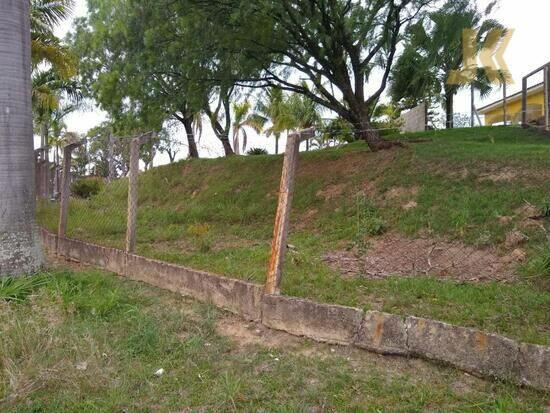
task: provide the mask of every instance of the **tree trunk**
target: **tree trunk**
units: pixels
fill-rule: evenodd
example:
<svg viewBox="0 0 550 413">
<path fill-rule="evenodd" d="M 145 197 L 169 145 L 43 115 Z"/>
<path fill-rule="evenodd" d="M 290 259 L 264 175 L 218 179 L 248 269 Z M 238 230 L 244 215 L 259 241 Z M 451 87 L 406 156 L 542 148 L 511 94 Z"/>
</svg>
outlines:
<svg viewBox="0 0 550 413">
<path fill-rule="evenodd" d="M 275 154 L 277 155 L 279 152 L 279 142 L 280 136 L 279 134 L 275 134 Z"/>
<path fill-rule="evenodd" d="M 199 159 L 199 154 L 198 149 L 196 144 L 195 135 L 193 127 L 193 118 L 186 118 L 182 120 L 186 133 L 187 140 L 189 149 L 189 158 Z"/>
<path fill-rule="evenodd" d="M 240 148 L 239 137 L 239 133 L 238 129 L 235 129 L 233 135 L 233 150 L 235 155 L 240 155 Z"/>
<path fill-rule="evenodd" d="M 451 92 L 447 91 L 445 94 L 445 101 L 446 123 L 446 128 L 449 129 L 453 129 L 454 127 L 454 96 Z"/>
<path fill-rule="evenodd" d="M 225 155 L 226 156 L 230 156 L 235 155 L 235 153 L 232 148 L 228 138 L 226 137 L 219 137 L 220 141 L 221 140 Z"/>
<path fill-rule="evenodd" d="M 395 146 L 402 146 L 401 142 L 393 141 L 389 141 L 382 138 L 377 130 L 371 126 L 369 115 L 364 114 L 361 118 L 352 122 L 356 127 L 355 133 L 357 137 L 365 141 L 371 150 L 371 151 L 376 152 L 380 150 L 389 149 Z"/>
<path fill-rule="evenodd" d="M 41 145 L 43 153 L 43 174 L 41 175 L 42 181 L 39 186 L 42 188 L 42 193 L 38 194 L 40 196 L 46 199 L 49 199 L 51 193 L 50 188 L 50 174 L 49 151 L 48 142 L 49 138 L 48 133 L 48 125 L 45 119 L 41 127 Z"/>
<path fill-rule="evenodd" d="M 13 0 L 1 0 L 0 9 L 0 186 L 0 276 L 25 274 L 34 272 L 40 268 L 43 262 L 38 229 L 35 222 L 35 180 L 31 102 L 31 77 L 29 1 Z"/>
<path fill-rule="evenodd" d="M 229 135 L 229 130 L 226 131 L 218 120 L 211 121 L 213 131 L 221 142 L 224 150 L 225 156 L 231 156 L 236 154 L 234 152 L 228 137 Z"/>
</svg>

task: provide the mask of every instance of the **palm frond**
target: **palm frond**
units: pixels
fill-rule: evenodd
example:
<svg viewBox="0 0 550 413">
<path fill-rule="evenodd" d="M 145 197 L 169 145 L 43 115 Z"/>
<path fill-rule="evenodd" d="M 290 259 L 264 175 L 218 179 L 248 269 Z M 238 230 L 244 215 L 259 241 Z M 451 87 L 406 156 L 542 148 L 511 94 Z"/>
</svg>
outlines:
<svg viewBox="0 0 550 413">
<path fill-rule="evenodd" d="M 75 0 L 30 0 L 31 6 L 31 32 L 40 33 L 50 32 L 64 20 L 70 16 L 73 10 L 75 4 Z"/>
</svg>

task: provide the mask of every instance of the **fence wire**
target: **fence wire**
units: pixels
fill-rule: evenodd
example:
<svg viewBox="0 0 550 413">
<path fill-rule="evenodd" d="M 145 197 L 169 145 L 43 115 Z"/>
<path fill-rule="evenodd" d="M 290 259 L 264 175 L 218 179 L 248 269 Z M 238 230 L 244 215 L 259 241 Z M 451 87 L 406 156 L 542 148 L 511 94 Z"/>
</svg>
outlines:
<svg viewBox="0 0 550 413">
<path fill-rule="evenodd" d="M 433 144 L 433 164 L 410 165 L 416 172 L 405 169 L 398 173 L 389 161 L 384 168 L 364 169 L 355 157 L 349 164 L 344 157 L 330 158 L 331 167 L 342 168 L 331 172 L 321 170 L 313 177 L 317 190 L 307 187 L 308 196 L 302 194 L 304 181 L 299 181 L 295 188 L 300 204 L 293 213 L 292 231 L 319 231 L 330 237 L 331 216 L 347 228 L 334 229 L 347 235 L 347 248 L 336 247 L 314 252 L 320 260 L 344 276 L 378 279 L 394 276 L 434 276 L 465 282 L 499 281 L 508 282 L 516 278 L 520 267 L 535 273 L 550 272 L 550 184 L 548 170 L 543 167 L 546 155 L 528 156 L 529 151 L 544 147 L 546 141 L 525 137 L 525 148 L 518 147 L 519 139 L 511 140 L 506 136 L 520 134 L 520 129 L 510 126 L 509 133 L 495 134 L 489 131 L 485 140 L 477 140 L 476 153 L 455 154 L 463 150 L 451 140 L 439 142 L 437 132 L 423 142 L 411 141 L 410 145 L 423 145 L 423 153 Z M 265 203 L 266 210 L 276 203 L 277 183 L 262 199 L 252 197 L 252 182 L 228 189 L 227 198 L 212 200 L 212 204 L 194 205 L 192 210 L 175 204 L 169 192 L 177 189 L 174 185 L 192 166 L 181 164 L 176 175 L 165 168 L 144 173 L 146 166 L 141 152 L 140 172 L 137 189 L 135 240 L 137 253 L 179 261 L 175 255 L 192 251 L 205 257 L 212 252 L 213 234 L 220 235 L 219 249 L 235 244 L 256 245 L 235 230 L 231 234 L 208 214 L 214 211 L 230 221 L 239 197 Z M 131 139 L 111 139 L 109 146 L 96 147 L 97 141 L 88 141 L 74 150 L 71 160 L 69 203 L 66 236 L 126 250 Z M 302 151 L 343 146 L 356 137 L 350 129 L 323 126 L 302 131 Z M 48 196 L 38 200 L 38 224 L 56 233 L 59 222 L 59 177 L 49 181 Z M 408 142 L 408 136 L 398 135 L 392 127 L 376 130 L 384 137 Z M 63 156 L 61 151 L 48 168 L 63 177 Z M 187 190 L 191 205 L 197 191 L 191 184 Z M 268 251 L 270 231 L 266 231 L 262 246 Z M 221 173 L 219 179 L 224 182 L 228 177 L 214 168 L 212 174 Z M 240 211 L 240 221 L 246 226 L 246 212 Z M 514 143 L 514 148 L 498 145 L 502 142 Z M 258 220 L 266 216 L 252 208 Z M 467 155 L 480 162 L 459 158 Z M 322 211 L 332 207 L 330 215 Z M 319 218 L 319 224 L 307 224 Z M 311 169 L 311 160 L 304 159 Z M 251 254 L 258 254 L 253 245 Z M 501 160 L 493 153 L 501 153 Z M 262 268 L 249 270 L 264 272 Z M 260 175 L 259 185 L 264 185 Z"/>
</svg>

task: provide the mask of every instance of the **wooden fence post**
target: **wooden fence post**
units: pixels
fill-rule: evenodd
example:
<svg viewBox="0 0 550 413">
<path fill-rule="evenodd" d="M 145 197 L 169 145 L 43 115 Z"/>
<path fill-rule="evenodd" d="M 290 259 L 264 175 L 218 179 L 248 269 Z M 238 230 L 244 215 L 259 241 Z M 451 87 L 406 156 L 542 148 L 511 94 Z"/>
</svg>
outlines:
<svg viewBox="0 0 550 413">
<path fill-rule="evenodd" d="M 276 215 L 272 245 L 265 290 L 265 294 L 279 294 L 282 272 L 287 244 L 288 230 L 292 200 L 295 183 L 295 177 L 298 163 L 299 149 L 301 138 L 301 134 L 292 134 L 288 136 L 284 158 L 277 211 Z"/>
<path fill-rule="evenodd" d="M 130 254 L 135 253 L 137 215 L 138 203 L 138 187 L 139 163 L 140 147 L 151 138 L 152 134 L 151 132 L 132 139 L 130 146 L 130 166 L 129 175 L 128 198 L 127 223 L 126 244 L 126 252 Z"/>
<path fill-rule="evenodd" d="M 108 147 L 108 182 L 112 182 L 115 178 L 116 173 L 115 169 L 114 158 L 114 139 L 115 139 L 112 133 L 109 134 Z"/>
<path fill-rule="evenodd" d="M 64 238 L 66 234 L 67 222 L 70 197 L 70 173 L 73 150 L 83 143 L 77 142 L 72 142 L 64 146 L 63 151 L 63 169 L 61 189 L 60 213 L 58 227 L 58 238 Z"/>
</svg>

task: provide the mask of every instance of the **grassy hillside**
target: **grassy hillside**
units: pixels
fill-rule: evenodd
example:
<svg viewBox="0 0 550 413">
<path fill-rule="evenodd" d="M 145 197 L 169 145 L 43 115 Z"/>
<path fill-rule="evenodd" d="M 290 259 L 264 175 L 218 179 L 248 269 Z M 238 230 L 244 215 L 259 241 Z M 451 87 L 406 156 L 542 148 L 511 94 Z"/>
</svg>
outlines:
<svg viewBox="0 0 550 413">
<path fill-rule="evenodd" d="M 531 342 L 550 344 L 550 246 L 548 237 L 550 200 L 550 139 L 515 128 L 482 128 L 429 132 L 411 137 L 428 138 L 427 142 L 411 144 L 406 148 L 371 154 L 363 143 L 305 154 L 301 158 L 294 202 L 290 242 L 294 248 L 289 252 L 282 289 L 284 293 L 337 303 L 404 314 L 425 316 L 499 332 Z M 273 155 L 224 159 L 187 161 L 151 170 L 140 177 L 138 229 L 138 252 L 144 255 L 257 282 L 263 282 L 268 257 L 282 158 Z M 127 182 L 122 180 L 105 187 L 100 194 L 88 201 L 73 200 L 70 211 L 68 235 L 122 248 L 125 233 Z M 56 205 L 41 204 L 38 216 L 44 227 L 56 228 Z"/>
</svg>

